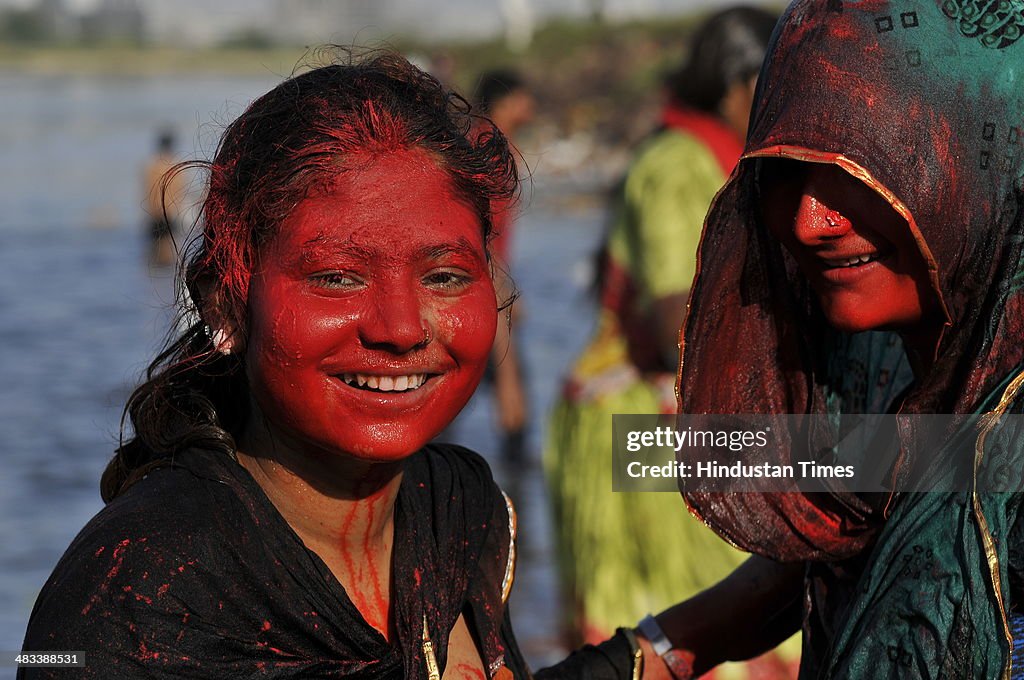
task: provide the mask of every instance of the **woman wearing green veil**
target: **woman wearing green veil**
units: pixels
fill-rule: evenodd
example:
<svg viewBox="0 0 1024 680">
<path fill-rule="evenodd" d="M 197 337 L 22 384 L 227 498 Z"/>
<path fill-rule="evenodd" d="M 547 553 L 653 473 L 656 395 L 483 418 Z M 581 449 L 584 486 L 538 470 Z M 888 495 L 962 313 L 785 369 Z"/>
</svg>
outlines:
<svg viewBox="0 0 1024 680">
<path fill-rule="evenodd" d="M 756 555 L 723 584 L 657 617 L 674 649 L 664 654 L 680 677 L 769 646 L 802 622 L 804 643 L 801 678 L 994 678 L 1020 672 L 1011 662 L 1018 611 L 1024 611 L 1024 522 L 1019 521 L 1020 487 L 1006 477 L 1024 466 L 1024 443 L 1011 426 L 994 428 L 998 416 L 1020 413 L 1024 404 L 1024 265 L 1024 85 L 1024 6 L 1021 2 L 797 0 L 783 16 L 762 72 L 744 158 L 708 214 L 684 337 L 679 386 L 682 413 L 901 414 L 978 414 L 936 447 L 923 446 L 925 432 L 910 423 L 900 431 L 899 455 L 890 475 L 892 494 L 862 494 L 837 486 L 827 493 L 686 494 L 690 509 L 726 539 Z M 922 472 L 938 480 L 941 491 L 907 493 L 908 482 Z M 958 487 L 950 481 L 965 473 L 970 483 Z"/>
</svg>

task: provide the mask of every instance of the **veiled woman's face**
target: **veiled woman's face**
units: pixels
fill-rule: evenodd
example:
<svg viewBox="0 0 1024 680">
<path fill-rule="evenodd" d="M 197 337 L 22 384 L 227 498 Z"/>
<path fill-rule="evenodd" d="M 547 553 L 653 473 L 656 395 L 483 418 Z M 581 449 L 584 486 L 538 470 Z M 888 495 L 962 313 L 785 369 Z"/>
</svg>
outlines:
<svg viewBox="0 0 1024 680">
<path fill-rule="evenodd" d="M 369 460 L 393 460 L 409 455 L 439 433 L 458 413 L 475 390 L 486 365 L 496 326 L 496 301 L 480 223 L 475 211 L 454 196 L 450 178 L 426 152 L 411 149 L 366 159 L 368 165 L 341 175 L 327 190 L 302 200 L 282 225 L 277 236 L 263 249 L 250 285 L 246 366 L 253 397 L 276 440 L 329 453 L 338 452 Z"/>
<path fill-rule="evenodd" d="M 939 303 L 931 287 L 924 258 L 905 220 L 880 194 L 836 165 L 774 160 L 764 162 L 760 175 L 763 214 L 770 230 L 792 254 L 817 295 L 826 318 L 834 327 L 849 332 L 883 329 L 913 331 L 936 315 Z"/>
</svg>

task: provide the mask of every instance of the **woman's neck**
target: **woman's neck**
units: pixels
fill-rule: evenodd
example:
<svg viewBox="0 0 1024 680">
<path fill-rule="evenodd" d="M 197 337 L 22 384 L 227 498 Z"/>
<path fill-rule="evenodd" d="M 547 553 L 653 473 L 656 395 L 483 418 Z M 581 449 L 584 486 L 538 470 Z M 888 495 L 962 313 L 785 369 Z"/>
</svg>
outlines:
<svg viewBox="0 0 1024 680">
<path fill-rule="evenodd" d="M 275 432 L 271 437 L 264 427 L 249 427 L 241 438 L 237 459 L 247 469 L 277 509 L 309 549 L 313 550 L 327 564 L 367 622 L 387 637 L 389 632 L 391 558 L 394 532 L 394 508 L 402 477 L 402 461 L 379 463 L 357 460 L 349 456 L 290 445 L 286 438 Z M 251 418 L 249 422 L 260 422 L 262 418 Z"/>
</svg>

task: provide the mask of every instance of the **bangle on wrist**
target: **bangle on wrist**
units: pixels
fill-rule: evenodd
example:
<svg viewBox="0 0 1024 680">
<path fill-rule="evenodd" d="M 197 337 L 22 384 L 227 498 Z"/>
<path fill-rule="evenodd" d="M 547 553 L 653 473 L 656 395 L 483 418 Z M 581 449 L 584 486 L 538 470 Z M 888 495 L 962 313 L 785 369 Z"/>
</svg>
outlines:
<svg viewBox="0 0 1024 680">
<path fill-rule="evenodd" d="M 696 677 L 693 668 L 694 654 L 686 650 L 674 650 L 672 644 L 653 615 L 649 614 L 637 624 L 637 629 L 650 643 L 656 655 L 661 658 L 668 668 L 670 672 L 676 680 L 691 680 Z"/>
</svg>

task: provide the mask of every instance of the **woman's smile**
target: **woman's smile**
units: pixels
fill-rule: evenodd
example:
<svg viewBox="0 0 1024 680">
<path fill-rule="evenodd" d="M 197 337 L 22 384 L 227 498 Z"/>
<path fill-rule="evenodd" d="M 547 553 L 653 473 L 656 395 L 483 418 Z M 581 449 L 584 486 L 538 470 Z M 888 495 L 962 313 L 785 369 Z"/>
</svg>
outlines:
<svg viewBox="0 0 1024 680">
<path fill-rule="evenodd" d="M 380 420 L 397 418 L 412 413 L 433 401 L 437 396 L 438 390 L 445 391 L 445 375 L 436 373 L 422 373 L 403 375 L 378 375 L 362 373 L 346 373 L 329 378 L 340 392 L 349 409 L 356 411 L 378 412 Z"/>
<path fill-rule="evenodd" d="M 883 252 L 871 247 L 867 249 L 847 249 L 851 254 L 838 254 L 831 252 L 811 253 L 807 259 L 811 261 L 807 268 L 812 278 L 820 278 L 820 283 L 824 285 L 840 286 L 856 284 L 862 278 L 878 273 L 880 269 L 891 270 L 892 260 L 892 251 Z"/>
<path fill-rule="evenodd" d="M 852 256 L 832 257 L 821 257 L 825 264 L 826 269 L 846 269 L 862 267 L 873 262 L 880 260 L 881 256 L 876 250 L 871 252 Z"/>
<path fill-rule="evenodd" d="M 405 392 L 419 389 L 434 374 L 420 373 L 393 376 L 389 375 L 379 375 L 359 373 L 345 373 L 340 376 L 343 382 L 359 389 L 378 392 Z"/>
</svg>

